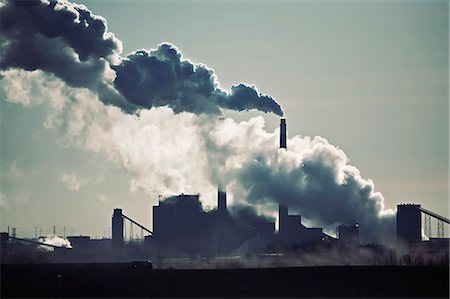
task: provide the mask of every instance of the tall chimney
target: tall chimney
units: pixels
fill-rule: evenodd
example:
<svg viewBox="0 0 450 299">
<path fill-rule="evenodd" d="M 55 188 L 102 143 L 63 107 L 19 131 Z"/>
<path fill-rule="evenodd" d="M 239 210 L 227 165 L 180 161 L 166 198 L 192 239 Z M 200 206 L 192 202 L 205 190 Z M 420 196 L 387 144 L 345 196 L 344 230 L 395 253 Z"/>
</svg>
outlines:
<svg viewBox="0 0 450 299">
<path fill-rule="evenodd" d="M 124 243 L 124 238 L 123 234 L 124 222 L 122 214 L 122 209 L 115 208 L 113 213 L 112 222 L 112 242 L 114 247 L 122 247 Z"/>
<path fill-rule="evenodd" d="M 285 118 L 281 118 L 280 127 L 280 148 L 282 148 L 287 149 L 286 142 L 286 120 Z"/>
<path fill-rule="evenodd" d="M 226 213 L 227 211 L 226 193 L 219 184 L 218 191 L 218 213 L 222 215 Z"/>
</svg>

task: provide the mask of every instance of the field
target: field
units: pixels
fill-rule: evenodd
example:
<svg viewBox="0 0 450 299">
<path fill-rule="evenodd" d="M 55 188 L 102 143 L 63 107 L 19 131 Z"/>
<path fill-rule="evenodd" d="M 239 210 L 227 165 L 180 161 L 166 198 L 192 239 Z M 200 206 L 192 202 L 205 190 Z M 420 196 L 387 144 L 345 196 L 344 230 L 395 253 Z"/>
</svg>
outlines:
<svg viewBox="0 0 450 299">
<path fill-rule="evenodd" d="M 444 298 L 449 298 L 449 269 L 445 267 L 400 267 L 366 266 L 308 267 L 255 269 L 156 270 L 137 264 L 130 263 L 102 264 L 1 264 L 1 297 L 53 298 L 58 297 L 86 298 L 101 297 L 120 297 L 124 298 L 143 297 L 153 298 L 164 297 L 239 297 L 243 298 L 258 297 L 331 298 Z"/>
</svg>

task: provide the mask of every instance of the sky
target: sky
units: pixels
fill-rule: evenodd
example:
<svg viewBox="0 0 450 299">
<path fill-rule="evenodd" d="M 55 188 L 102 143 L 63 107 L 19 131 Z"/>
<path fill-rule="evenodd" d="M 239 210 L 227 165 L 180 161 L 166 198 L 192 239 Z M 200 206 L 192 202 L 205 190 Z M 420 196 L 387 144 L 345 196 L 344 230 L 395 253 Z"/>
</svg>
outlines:
<svg viewBox="0 0 450 299">
<path fill-rule="evenodd" d="M 221 87 L 226 90 L 239 83 L 255 84 L 259 92 L 272 96 L 283 108 L 287 119 L 289 137 L 321 136 L 345 153 L 351 164 L 359 169 L 362 177 L 373 181 L 375 191 L 382 194 L 386 209 L 395 209 L 399 203 L 416 203 L 443 216 L 449 217 L 449 143 L 448 60 L 449 30 L 447 1 L 276 1 L 77 1 L 107 20 L 108 28 L 123 44 L 122 57 L 139 49 L 155 49 L 161 42 L 168 42 L 176 46 L 185 59 L 206 65 L 213 70 Z M 18 236 L 34 236 L 36 227 L 49 234 L 55 225 L 59 234 L 81 234 L 101 237 L 108 234 L 113 208 L 122 207 L 126 215 L 151 229 L 151 207 L 158 202 L 157 192 L 150 192 L 140 184 L 133 184 L 133 172 L 99 151 L 69 143 L 58 130 L 45 125 L 50 109 L 40 104 L 19 105 L 10 101 L 0 100 L 1 150 L 0 154 L 1 186 L 1 231 L 6 230 L 7 226 L 17 227 Z M 225 111 L 225 115 L 241 122 L 261 114 L 265 121 L 265 130 L 272 132 L 278 127 L 279 115 L 254 111 L 249 112 Z M 205 194 L 204 205 L 214 209 L 215 201 L 210 188 L 201 191 L 200 184 L 195 193 Z M 161 123 L 166 128 L 172 123 Z"/>
</svg>

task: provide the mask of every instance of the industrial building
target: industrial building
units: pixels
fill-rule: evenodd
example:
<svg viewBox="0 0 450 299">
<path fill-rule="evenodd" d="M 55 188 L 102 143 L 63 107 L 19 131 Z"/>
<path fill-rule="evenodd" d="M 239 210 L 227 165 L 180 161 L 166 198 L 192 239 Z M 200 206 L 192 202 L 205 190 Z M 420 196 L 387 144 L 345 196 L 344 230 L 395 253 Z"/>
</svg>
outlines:
<svg viewBox="0 0 450 299">
<path fill-rule="evenodd" d="M 320 227 L 310 228 L 303 225 L 301 215 L 290 215 L 287 206 L 279 205 L 278 216 L 278 233 L 275 232 L 275 220 L 257 214 L 252 207 L 235 206 L 229 211 L 227 204 L 227 195 L 224 189 L 219 186 L 217 194 L 217 208 L 206 212 L 202 206 L 199 194 L 183 194 L 159 198 L 157 205 L 152 207 L 153 231 L 126 216 L 120 208 L 115 208 L 112 217 L 112 238 L 92 239 L 88 236 L 68 236 L 73 248 L 66 250 L 56 246 L 44 244 L 35 240 L 17 239 L 14 228 L 12 237 L 7 233 L 0 233 L 1 260 L 21 260 L 43 246 L 53 249 L 53 253 L 39 251 L 37 255 L 42 259 L 51 257 L 55 261 L 80 260 L 87 261 L 123 261 L 129 259 L 151 259 L 157 256 L 170 257 L 224 257 L 237 254 L 264 253 L 270 245 L 276 244 L 276 248 L 282 249 L 294 244 L 319 244 L 324 241 L 332 240 L 337 242 L 325 242 L 326 246 L 332 243 L 354 253 L 359 247 L 359 224 L 353 221 L 348 225 L 339 225 L 336 230 L 337 239 L 327 235 Z M 450 223 L 448 219 L 423 208 L 416 204 L 406 204 L 397 206 L 397 241 L 400 254 L 420 255 L 432 258 L 448 253 L 449 239 L 444 237 L 444 224 Z M 287 149 L 287 138 L 286 119 L 280 119 L 280 149 Z M 431 218 L 437 221 L 437 238 L 431 235 Z M 138 227 L 141 231 L 141 241 L 133 240 L 133 227 Z M 126 237 L 127 227 L 130 231 L 128 240 Z M 147 234 L 143 242 L 143 231 Z"/>
<path fill-rule="evenodd" d="M 345 246 L 350 247 L 354 247 L 359 245 L 359 224 L 354 221 L 351 221 L 349 225 L 340 225 L 337 227 L 337 231 L 336 233 L 337 237 Z"/>
<path fill-rule="evenodd" d="M 397 242 L 402 243 L 408 246 L 412 246 L 417 244 L 422 241 L 421 229 L 422 231 L 421 218 L 421 214 L 420 210 L 421 206 L 416 204 L 407 204 L 403 205 L 397 205 Z"/>
<path fill-rule="evenodd" d="M 153 207 L 153 234 L 152 241 L 157 250 L 173 255 L 225 255 L 235 251 L 246 241 L 253 238 L 263 236 L 267 238 L 273 238 L 274 235 L 275 223 L 267 220 L 265 218 L 252 215 L 254 217 L 240 217 L 237 219 L 227 211 L 226 193 L 219 189 L 217 200 L 217 209 L 208 212 L 204 211 L 198 195 L 191 195 L 183 194 L 164 198 L 159 201 L 158 205 Z"/>
<path fill-rule="evenodd" d="M 399 253 L 425 257 L 435 257 L 444 254 L 448 260 L 449 244 L 449 238 L 445 238 L 444 231 L 444 224 L 449 224 L 450 220 L 447 218 L 439 215 L 422 207 L 418 204 L 401 204 L 397 206 L 397 249 Z M 432 237 L 432 233 L 431 220 L 434 219 L 436 224 L 436 237 Z"/>
<path fill-rule="evenodd" d="M 322 232 L 322 228 L 308 228 L 301 223 L 301 215 L 289 215 L 287 207 L 280 205 L 279 208 L 279 236 L 280 240 L 284 243 L 296 243 L 315 242 L 322 241 L 326 237 L 330 237 Z"/>
<path fill-rule="evenodd" d="M 156 245 L 166 252 L 175 251 L 179 253 L 194 253 L 205 254 L 208 246 L 202 239 L 210 239 L 213 222 L 213 216 L 203 211 L 198 195 L 188 195 L 182 194 L 180 195 L 167 198 L 163 201 L 159 200 L 159 205 L 153 207 L 153 237 Z"/>
</svg>

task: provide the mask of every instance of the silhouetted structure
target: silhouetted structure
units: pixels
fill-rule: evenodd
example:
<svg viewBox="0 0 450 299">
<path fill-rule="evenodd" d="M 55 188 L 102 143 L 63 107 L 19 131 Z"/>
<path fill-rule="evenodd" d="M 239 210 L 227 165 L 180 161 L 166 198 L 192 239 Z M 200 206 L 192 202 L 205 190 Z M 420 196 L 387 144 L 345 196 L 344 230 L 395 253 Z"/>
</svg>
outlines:
<svg viewBox="0 0 450 299">
<path fill-rule="evenodd" d="M 408 246 L 413 246 L 421 242 L 421 214 L 420 210 L 421 206 L 417 204 L 402 204 L 397 206 L 397 243 L 400 245 L 404 244 Z"/>
<path fill-rule="evenodd" d="M 280 240 L 286 243 L 303 243 L 308 242 L 321 241 L 325 236 L 322 231 L 322 228 L 308 228 L 304 226 L 301 222 L 301 215 L 289 215 L 287 207 L 280 205 L 279 208 L 279 234 Z"/>
<path fill-rule="evenodd" d="M 273 239 L 275 223 L 257 215 L 244 208 L 236 211 L 235 216 L 227 212 L 226 193 L 219 188 L 217 202 L 218 209 L 207 212 L 203 210 L 198 195 L 189 195 L 183 194 L 166 198 L 159 201 L 159 205 L 153 207 L 153 233 L 155 245 L 160 252 L 167 255 L 224 255 L 237 251 L 240 247 L 245 242 L 257 237 L 264 238 L 267 243 Z"/>
<path fill-rule="evenodd" d="M 113 213 L 112 220 L 112 239 L 113 247 L 117 248 L 118 247 L 122 247 L 124 243 L 123 229 L 124 227 L 124 221 L 122 213 L 122 209 L 115 208 Z"/>
<path fill-rule="evenodd" d="M 193 195 L 181 194 L 181 195 L 169 197 L 159 201 L 159 205 L 153 207 L 153 235 L 159 247 L 164 248 L 164 252 L 173 252 L 189 254 L 206 254 L 208 244 L 204 240 L 211 240 L 211 227 L 213 223 L 212 217 L 203 211 L 202 206 L 199 199 L 199 195 Z"/>
<path fill-rule="evenodd" d="M 91 245 L 91 241 L 90 236 L 68 236 L 67 238 L 71 244 L 72 247 L 76 250 L 80 250 L 84 251 L 89 250 Z"/>
<path fill-rule="evenodd" d="M 2 262 L 7 259 L 6 258 L 8 251 L 8 244 L 9 234 L 5 232 L 1 232 L 3 233 L 0 233 L 0 262 Z"/>
<path fill-rule="evenodd" d="M 437 237 L 440 238 L 444 238 L 444 224 L 450 224 L 450 219 L 449 219 L 438 214 L 423 208 L 424 207 L 420 207 L 420 212 L 424 214 L 425 218 L 424 227 L 424 233 L 430 238 L 432 237 L 431 232 L 431 218 L 433 218 L 437 220 Z"/>
<path fill-rule="evenodd" d="M 282 118 L 280 124 L 280 148 L 284 148 L 285 149 L 287 148 L 286 141 L 287 136 L 286 125 L 286 119 Z"/>
<path fill-rule="evenodd" d="M 227 203 L 226 192 L 220 188 L 218 190 L 218 211 L 219 215 L 223 215 L 227 213 Z"/>
<path fill-rule="evenodd" d="M 341 225 L 337 227 L 337 237 L 344 245 L 349 246 L 358 246 L 359 244 L 359 224 L 351 220 L 350 225 Z"/>
<path fill-rule="evenodd" d="M 445 238 L 444 233 L 444 223 L 449 224 L 450 220 L 433 212 L 423 208 L 418 204 L 401 204 L 397 206 L 397 247 L 398 253 L 403 254 L 401 262 L 406 265 L 421 265 L 438 263 L 439 264 L 448 264 L 449 238 Z M 431 218 L 437 219 L 437 238 L 433 238 L 431 232 Z M 424 215 L 424 232 L 422 229 L 422 212 Z M 425 237 L 423 239 L 422 232 Z"/>
</svg>

